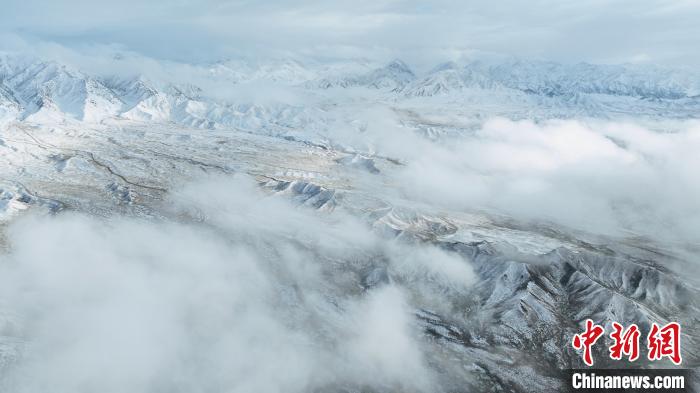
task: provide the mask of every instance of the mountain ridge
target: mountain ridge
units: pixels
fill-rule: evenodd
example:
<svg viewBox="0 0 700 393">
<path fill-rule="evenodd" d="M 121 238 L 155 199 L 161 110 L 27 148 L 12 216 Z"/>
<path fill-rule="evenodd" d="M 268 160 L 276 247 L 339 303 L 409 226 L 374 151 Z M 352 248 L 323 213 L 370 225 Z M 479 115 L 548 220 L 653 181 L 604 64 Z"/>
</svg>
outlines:
<svg viewBox="0 0 700 393">
<path fill-rule="evenodd" d="M 693 118 L 700 108 L 700 78 L 690 72 L 653 66 L 566 64 L 544 61 L 509 60 L 489 61 L 475 60 L 460 64 L 453 62 L 443 63 L 426 72 L 417 73 L 398 58 L 382 66 L 353 61 L 328 63 L 303 62 L 295 59 L 253 63 L 231 60 L 205 65 L 190 65 L 204 86 L 193 83 L 179 83 L 175 78 L 158 84 L 144 74 L 130 76 L 94 75 L 57 62 L 4 55 L 0 59 L 0 104 L 4 108 L 3 117 L 13 119 L 40 118 L 36 113 L 51 112 L 51 118 L 62 117 L 79 121 L 98 123 L 110 118 L 170 122 L 203 128 L 240 127 L 254 129 L 285 128 L 284 111 L 304 112 L 305 105 L 285 101 L 273 92 L 268 94 L 270 103 L 255 103 L 240 97 L 223 98 L 211 91 L 210 86 L 234 93 L 244 85 L 254 90 L 263 82 L 276 88 L 292 91 L 298 96 L 324 98 L 324 91 L 330 89 L 364 89 L 369 101 L 403 103 L 419 97 L 440 106 L 443 98 L 457 103 L 478 100 L 484 95 L 497 96 L 507 117 L 519 118 L 517 111 L 542 113 L 542 118 L 556 118 L 584 114 L 594 117 L 605 117 L 619 113 L 645 112 L 651 115 L 662 110 L 670 117 Z M 240 109 L 250 104 L 253 111 Z M 310 118 L 311 123 L 324 121 Z"/>
</svg>

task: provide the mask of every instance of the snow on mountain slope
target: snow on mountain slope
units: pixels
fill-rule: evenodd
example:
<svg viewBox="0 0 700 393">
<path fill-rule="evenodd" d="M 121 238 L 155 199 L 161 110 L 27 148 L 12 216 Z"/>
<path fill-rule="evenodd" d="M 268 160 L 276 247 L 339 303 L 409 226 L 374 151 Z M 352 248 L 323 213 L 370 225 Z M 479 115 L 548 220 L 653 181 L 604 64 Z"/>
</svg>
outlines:
<svg viewBox="0 0 700 393">
<path fill-rule="evenodd" d="M 13 92 L 6 86 L 0 81 L 0 124 L 5 121 L 9 121 L 18 117 L 21 111 L 21 106 L 19 102 L 14 96 Z"/>
<path fill-rule="evenodd" d="M 4 250 L 0 288 L 30 288 L 0 306 L 0 386 L 76 386 L 61 368 L 67 355 L 84 362 L 83 373 L 96 388 L 131 386 L 120 374 L 105 380 L 104 369 L 151 371 L 143 386 L 173 390 L 172 359 L 187 382 L 215 390 L 263 380 L 272 391 L 454 392 L 466 391 L 558 392 L 564 387 L 561 370 L 582 365 L 569 340 L 584 321 L 636 323 L 645 331 L 651 323 L 682 322 L 684 367 L 700 366 L 700 313 L 697 259 L 697 179 L 698 115 L 697 80 L 691 74 L 646 67 L 577 65 L 518 61 L 447 63 L 419 75 L 399 61 L 379 65 L 361 61 L 232 61 L 188 66 L 193 78 L 150 78 L 146 75 L 95 75 L 53 62 L 4 56 L 0 58 L 0 124 L 0 246 Z M 92 359 L 103 358 L 104 348 L 123 354 L 107 366 L 92 367 Z M 156 369 L 132 361 L 131 354 L 147 350 Z M 304 366 L 271 380 L 290 357 Z M 182 326 L 176 338 L 161 341 L 163 326 Z M 225 369 L 212 372 L 191 366 L 191 357 Z M 37 316 L 47 329 L 24 329 L 22 323 Z M 250 359 L 241 359 L 240 352 L 253 353 L 260 372 L 250 373 Z M 601 367 L 611 365 L 602 345 L 594 357 Z M 74 319 L 75 296 L 89 301 Z M 38 221 L 20 227 L 26 213 L 36 213 Z M 74 277 L 93 272 L 96 279 L 77 284 Z M 41 348 L 53 348 L 57 336 L 64 344 L 47 356 Z M 103 345 L 72 346 L 88 337 Z M 85 244 L 86 240 L 99 245 L 97 258 Z M 658 133 L 639 125 L 657 121 Z M 574 225 L 594 220 L 593 231 Z M 84 324 L 86 319 L 109 324 Z"/>
<path fill-rule="evenodd" d="M 530 94 L 549 96 L 557 96 L 579 94 L 600 94 L 616 96 L 628 96 L 646 99 L 670 99 L 695 98 L 700 91 L 700 79 L 693 73 L 650 66 L 596 65 L 581 63 L 568 65 L 550 62 L 514 60 L 496 63 L 477 61 L 472 62 L 460 67 L 452 62 L 438 67 L 405 92 L 411 95 L 430 95 L 465 88 L 475 88 L 490 89 L 499 87 L 517 90 Z"/>
<path fill-rule="evenodd" d="M 119 96 L 123 104 L 122 111 L 127 112 L 131 110 L 141 102 L 146 100 L 158 94 L 158 90 L 142 77 L 126 78 L 122 78 L 114 76 L 110 76 L 102 79 L 102 84 Z"/>
<path fill-rule="evenodd" d="M 290 90 L 305 107 L 327 111 L 337 104 L 338 96 L 331 99 L 326 89 L 368 89 L 365 99 L 377 101 L 383 105 L 400 105 L 412 102 L 410 97 L 423 97 L 422 106 L 443 106 L 447 97 L 452 105 L 465 105 L 491 95 L 494 106 L 491 115 L 515 118 L 553 118 L 581 116 L 608 118 L 623 115 L 659 116 L 686 118 L 695 117 L 700 106 L 700 78 L 688 72 L 641 66 L 606 66 L 585 64 L 565 65 L 548 62 L 510 60 L 498 62 L 473 61 L 464 65 L 445 63 L 422 75 L 417 75 L 399 59 L 382 66 L 350 61 L 325 64 L 313 61 L 287 60 L 260 62 L 233 60 L 207 65 L 192 66 L 208 85 L 216 85 L 219 91 L 247 92 L 227 99 L 218 94 L 210 94 L 200 86 L 175 81 L 154 83 L 144 76 L 122 77 L 113 75 L 92 76 L 61 64 L 6 55 L 1 58 L 1 94 L 5 116 L 17 111 L 17 105 L 22 108 L 18 118 L 49 119 L 53 121 L 63 116 L 85 122 L 98 122 L 111 118 L 177 123 L 202 128 L 239 127 L 249 129 L 279 130 L 300 124 L 288 117 L 290 111 L 299 114 L 298 103 L 271 91 L 263 102 L 248 101 L 249 92 L 260 88 L 253 84 L 261 81 Z M 311 128 L 328 130 L 329 125 L 324 117 L 311 114 L 304 120 Z"/>
<path fill-rule="evenodd" d="M 8 57 L 1 60 L 6 63 L 4 70 L 3 83 L 11 92 L 23 109 L 22 117 L 28 117 L 41 112 L 48 112 L 53 113 L 52 118 L 63 115 L 79 120 L 89 122 L 98 122 L 103 119 L 117 115 L 121 109 L 122 105 L 121 101 L 116 95 L 97 80 L 80 72 L 53 62 L 35 62 L 28 64 L 12 64 Z"/>
<path fill-rule="evenodd" d="M 7 127 L 2 134 L 0 178 L 22 178 L 22 184 L 0 182 L 0 219 L 11 219 L 36 208 L 63 209 L 103 217 L 137 217 L 139 221 L 190 223 L 209 236 L 234 233 L 227 241 L 251 240 L 265 257 L 260 264 L 271 269 L 273 294 L 267 296 L 281 303 L 275 314 L 310 340 L 315 351 L 336 348 L 348 339 L 343 326 L 360 329 L 370 322 L 353 320 L 351 304 L 393 287 L 405 294 L 409 326 L 417 332 L 412 341 L 436 379 L 425 389 L 403 374 L 397 380 L 384 374 L 377 382 L 366 375 L 339 380 L 342 368 L 332 370 L 332 380 L 314 380 L 328 391 L 348 391 L 367 384 L 370 391 L 391 392 L 408 383 L 414 390 L 430 392 L 472 391 L 557 392 L 564 386 L 559 369 L 580 366 L 580 356 L 569 347 L 570 336 L 579 330 L 581 321 L 590 316 L 600 322 L 638 323 L 643 330 L 652 322 L 679 321 L 683 324 L 684 365 L 692 367 L 700 362 L 700 333 L 693 326 L 699 314 L 698 288 L 688 277 L 679 274 L 693 264 L 682 259 L 676 248 L 657 239 L 638 240 L 581 234 L 555 225 L 536 225 L 482 213 L 452 210 L 415 200 L 411 193 L 393 193 L 405 164 L 377 156 L 371 158 L 298 141 L 232 130 L 204 130 L 174 125 L 121 120 L 108 124 L 65 124 L 48 127 L 19 122 Z M 22 351 L 23 337 L 6 327 L 15 322 L 0 312 L 0 326 L 10 333 L 0 341 L 0 369 Z M 257 194 L 244 198 L 246 187 L 216 177 L 213 184 L 224 184 L 221 192 L 196 180 L 210 175 L 245 176 L 254 178 L 267 199 Z M 196 182 L 185 196 L 203 201 L 181 212 L 168 197 L 189 181 Z M 93 295 L 100 310 L 121 315 L 124 309 Z M 188 276 L 184 280 L 189 299 L 202 275 Z M 279 338 L 272 331 L 256 340 L 264 348 Z M 148 290 L 171 301 L 169 284 Z M 601 366 L 609 364 L 602 345 L 594 356 Z M 211 360 L 209 353 L 187 348 L 188 353 Z M 187 254 L 188 266 L 202 257 L 200 252 Z M 325 371 L 339 358 L 331 356 L 322 364 Z M 170 321 L 166 315 L 151 311 L 158 322 Z M 157 345 L 149 341 L 137 344 L 157 352 Z M 144 227 L 138 226 L 129 230 L 143 237 Z M 236 314 L 236 320 L 246 320 L 248 313 Z M 392 338 L 399 332 L 392 324 L 389 333 Z M 207 381 L 218 381 L 217 376 L 207 376 Z M 219 309 L 216 316 L 229 315 Z M 96 378 L 101 372 L 90 369 Z M 106 228 L 102 221 L 95 228 Z"/>
<path fill-rule="evenodd" d="M 393 91 L 399 91 L 415 79 L 415 75 L 407 65 L 399 60 L 395 60 L 386 65 L 357 75 L 342 75 L 331 77 L 324 77 L 319 80 L 315 80 L 307 85 L 311 87 L 326 89 L 336 87 L 344 88 L 351 87 L 363 87 L 382 90 Z"/>
<path fill-rule="evenodd" d="M 267 62 L 256 62 L 240 59 L 233 59 L 219 62 L 207 67 L 207 72 L 215 79 L 235 83 L 255 81 L 266 81 L 289 84 L 299 84 L 309 80 L 316 76 L 316 71 L 305 66 L 297 60 L 290 59 L 280 60 L 275 60 Z"/>
</svg>

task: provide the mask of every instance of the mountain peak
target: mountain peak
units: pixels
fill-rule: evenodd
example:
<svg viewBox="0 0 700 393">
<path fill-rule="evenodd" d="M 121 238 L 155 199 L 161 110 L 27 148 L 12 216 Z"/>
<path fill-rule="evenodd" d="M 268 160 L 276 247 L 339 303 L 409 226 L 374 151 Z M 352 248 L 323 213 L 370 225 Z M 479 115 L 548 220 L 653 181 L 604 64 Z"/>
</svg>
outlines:
<svg viewBox="0 0 700 393">
<path fill-rule="evenodd" d="M 385 66 L 383 68 L 394 71 L 394 72 L 405 73 L 413 76 L 415 75 L 408 65 L 401 60 L 399 59 L 394 59 Z"/>
</svg>

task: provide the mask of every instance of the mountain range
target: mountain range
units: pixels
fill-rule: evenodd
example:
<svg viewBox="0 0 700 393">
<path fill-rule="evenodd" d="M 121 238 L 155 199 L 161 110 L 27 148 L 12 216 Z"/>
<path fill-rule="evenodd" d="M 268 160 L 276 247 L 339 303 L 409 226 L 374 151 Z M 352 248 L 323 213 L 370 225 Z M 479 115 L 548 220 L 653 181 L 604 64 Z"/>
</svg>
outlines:
<svg viewBox="0 0 700 393">
<path fill-rule="evenodd" d="M 363 94 L 375 101 L 408 106 L 420 99 L 421 105 L 467 106 L 473 101 L 493 102 L 492 114 L 515 118 L 535 117 L 550 118 L 585 116 L 604 118 L 627 115 L 658 116 L 662 113 L 665 118 L 695 118 L 700 111 L 700 76 L 689 71 L 638 65 L 557 64 L 552 62 L 515 60 L 489 61 L 475 60 L 460 64 L 452 62 L 439 65 L 426 72 L 417 73 L 400 60 L 377 66 L 364 61 L 338 61 L 326 63 L 285 60 L 257 63 L 231 60 L 210 64 L 189 66 L 189 70 L 204 87 L 194 82 L 181 83 L 164 65 L 164 75 L 157 78 L 141 74 L 125 76 L 91 73 L 60 63 L 5 55 L 0 58 L 0 116 L 5 119 L 26 120 L 59 119 L 96 123 L 113 118 L 174 123 L 200 128 L 218 128 L 263 129 L 273 133 L 284 133 L 286 128 L 299 126 L 300 119 L 317 127 L 324 127 L 323 112 L 327 111 L 329 90 L 347 89 L 366 90 Z M 260 90 L 265 97 L 251 100 L 247 95 L 236 96 L 236 91 Z M 295 99 L 279 98 L 274 88 L 293 92 Z M 216 85 L 225 94 L 212 94 L 207 86 Z"/>
</svg>

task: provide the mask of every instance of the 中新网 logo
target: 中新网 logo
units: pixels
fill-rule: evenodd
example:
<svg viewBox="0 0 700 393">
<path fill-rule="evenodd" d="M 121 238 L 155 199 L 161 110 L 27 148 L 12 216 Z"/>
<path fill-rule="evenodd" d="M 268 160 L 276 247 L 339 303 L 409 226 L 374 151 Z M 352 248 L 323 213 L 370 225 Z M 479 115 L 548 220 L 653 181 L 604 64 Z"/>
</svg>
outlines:
<svg viewBox="0 0 700 393">
<path fill-rule="evenodd" d="M 663 326 L 653 322 L 646 338 L 647 359 L 653 361 L 668 358 L 676 365 L 680 365 L 682 361 L 680 349 L 680 340 L 681 328 L 679 324 L 674 321 Z M 640 330 L 636 324 L 632 324 L 626 328 L 616 322 L 612 322 L 613 331 L 610 336 L 614 343 L 608 348 L 611 359 L 618 360 L 625 358 L 632 363 L 640 357 Z M 589 366 L 593 366 L 593 361 L 591 349 L 604 334 L 605 330 L 603 326 L 596 324 L 588 318 L 585 322 L 585 330 L 573 337 L 572 344 L 574 349 L 581 351 L 584 363 Z"/>
</svg>

